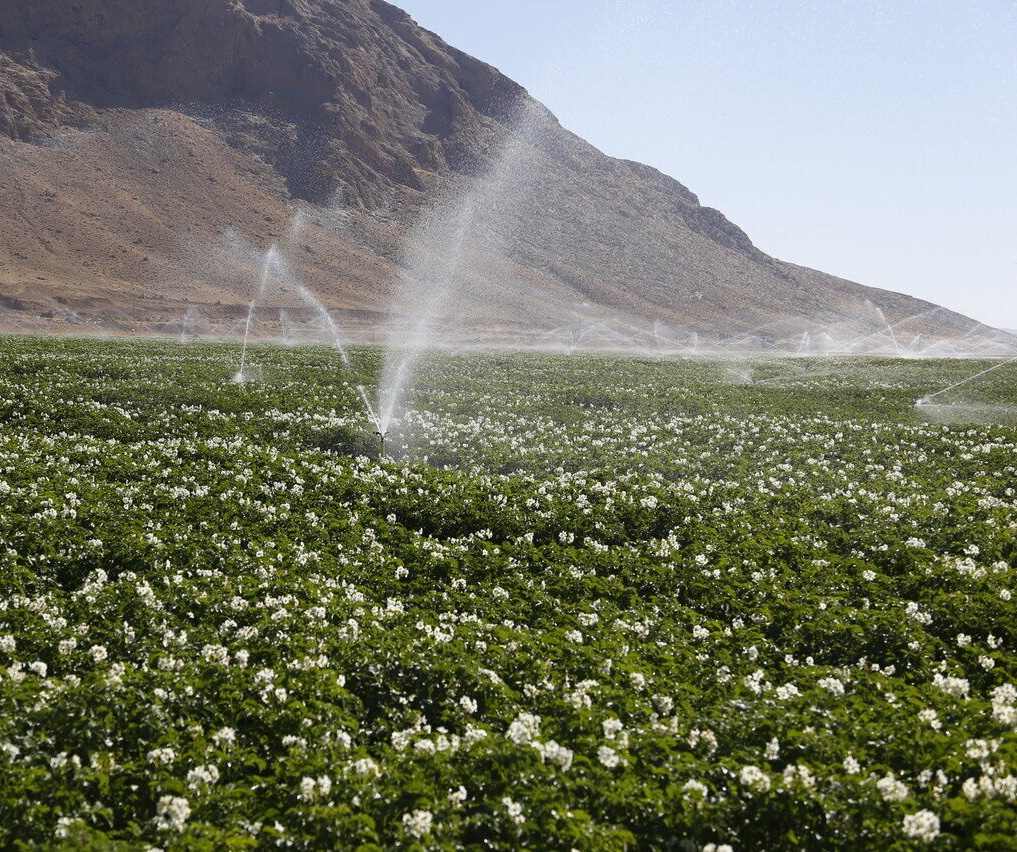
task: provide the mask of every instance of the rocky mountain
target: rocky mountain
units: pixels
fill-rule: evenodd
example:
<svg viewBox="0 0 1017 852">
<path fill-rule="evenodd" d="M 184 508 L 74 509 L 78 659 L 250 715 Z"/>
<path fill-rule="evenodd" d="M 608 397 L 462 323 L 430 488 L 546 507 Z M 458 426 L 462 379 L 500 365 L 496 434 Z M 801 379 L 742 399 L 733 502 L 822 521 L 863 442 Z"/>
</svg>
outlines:
<svg viewBox="0 0 1017 852">
<path fill-rule="evenodd" d="M 0 326 L 7 329 L 236 334 L 261 283 L 259 321 L 267 334 L 309 333 L 320 321 L 319 302 L 352 334 L 368 339 L 382 323 L 409 322 L 439 290 L 443 315 L 458 335 L 541 345 L 568 341 L 815 349 L 947 346 L 950 339 L 996 340 L 990 329 L 918 299 L 866 287 L 775 260 L 756 249 L 746 234 L 676 181 L 645 165 L 609 158 L 560 126 L 554 116 L 496 69 L 451 47 L 384 0 L 0 0 Z M 393 297 L 410 291 L 423 302 Z"/>
</svg>

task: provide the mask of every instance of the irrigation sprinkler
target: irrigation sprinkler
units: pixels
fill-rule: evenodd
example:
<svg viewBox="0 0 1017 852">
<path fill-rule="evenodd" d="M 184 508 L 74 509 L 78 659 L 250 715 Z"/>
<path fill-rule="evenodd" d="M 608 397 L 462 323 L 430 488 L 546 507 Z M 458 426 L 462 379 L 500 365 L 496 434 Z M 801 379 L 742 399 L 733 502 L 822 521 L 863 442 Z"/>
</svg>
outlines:
<svg viewBox="0 0 1017 852">
<path fill-rule="evenodd" d="M 1008 366 L 1017 362 L 1017 358 L 1013 358 L 991 366 L 933 393 L 927 395 L 918 400 L 914 403 L 914 407 L 919 408 L 930 403 L 930 401 L 944 393 L 966 384 L 976 379 L 1000 368 Z"/>
</svg>

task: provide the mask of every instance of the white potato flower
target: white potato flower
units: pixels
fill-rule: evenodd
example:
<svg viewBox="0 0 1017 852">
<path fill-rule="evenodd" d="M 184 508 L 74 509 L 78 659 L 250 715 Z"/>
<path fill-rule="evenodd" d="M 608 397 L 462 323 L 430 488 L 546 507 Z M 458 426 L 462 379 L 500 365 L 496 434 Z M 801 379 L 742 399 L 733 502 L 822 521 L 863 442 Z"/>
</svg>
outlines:
<svg viewBox="0 0 1017 852">
<path fill-rule="evenodd" d="M 940 834 L 940 822 L 938 817 L 929 810 L 921 810 L 914 814 L 906 815 L 903 820 L 903 832 L 905 836 L 929 843 L 933 841 Z"/>
</svg>

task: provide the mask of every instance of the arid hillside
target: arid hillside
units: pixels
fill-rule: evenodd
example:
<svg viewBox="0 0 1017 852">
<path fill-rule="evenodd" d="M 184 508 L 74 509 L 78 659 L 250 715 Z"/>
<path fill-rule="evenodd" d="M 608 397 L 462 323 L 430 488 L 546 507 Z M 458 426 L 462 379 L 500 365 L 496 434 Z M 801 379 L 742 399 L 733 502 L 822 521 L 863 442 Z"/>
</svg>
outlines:
<svg viewBox="0 0 1017 852">
<path fill-rule="evenodd" d="M 0 0 L 0 329 L 67 332 L 237 335 L 260 286 L 257 324 L 263 333 L 299 337 L 321 327 L 322 308 L 353 336 L 369 340 L 383 324 L 412 323 L 414 311 L 440 311 L 450 335 L 526 344 L 595 343 L 866 351 L 972 348 L 1006 351 L 1007 340 L 968 319 L 907 296 L 874 289 L 777 261 L 756 249 L 745 233 L 675 180 L 644 165 L 609 158 L 560 126 L 555 117 L 496 69 L 455 49 L 381 0 Z"/>
</svg>

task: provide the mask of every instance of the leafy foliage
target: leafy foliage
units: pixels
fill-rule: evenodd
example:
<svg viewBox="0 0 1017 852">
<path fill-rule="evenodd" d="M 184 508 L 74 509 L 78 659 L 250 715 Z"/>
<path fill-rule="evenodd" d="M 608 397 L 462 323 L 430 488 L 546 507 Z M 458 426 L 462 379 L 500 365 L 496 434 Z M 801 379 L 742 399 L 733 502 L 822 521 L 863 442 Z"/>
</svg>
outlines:
<svg viewBox="0 0 1017 852">
<path fill-rule="evenodd" d="M 666 361 L 508 353 L 435 356 L 382 460 L 355 388 L 379 375 L 378 352 L 355 351 L 352 374 L 329 349 L 254 349 L 262 380 L 233 385 L 237 351 L 229 345 L 3 339 L 0 371 L 0 847 L 45 848 L 630 849 L 913 849 L 1011 849 L 1017 826 L 1017 634 L 1012 588 L 1017 548 L 1017 432 L 1005 426 L 922 423 L 911 403 L 979 368 L 971 364 L 874 360 Z M 981 390 L 998 405 L 1013 372 L 991 372 Z"/>
</svg>

